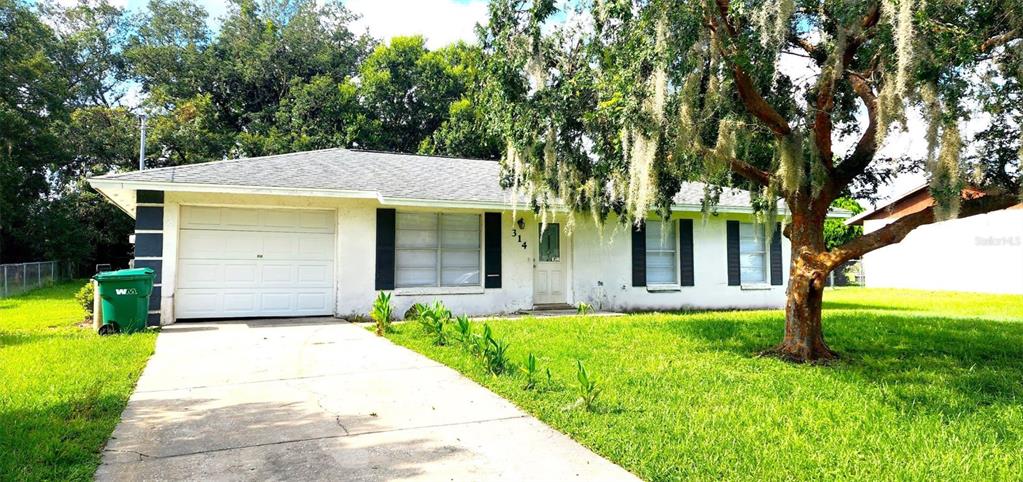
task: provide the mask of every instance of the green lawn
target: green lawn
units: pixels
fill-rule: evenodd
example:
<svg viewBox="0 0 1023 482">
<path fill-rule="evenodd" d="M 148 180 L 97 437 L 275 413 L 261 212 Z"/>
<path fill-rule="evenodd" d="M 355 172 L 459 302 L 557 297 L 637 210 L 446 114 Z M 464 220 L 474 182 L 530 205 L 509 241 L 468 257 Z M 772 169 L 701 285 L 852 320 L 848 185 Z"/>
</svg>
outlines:
<svg viewBox="0 0 1023 482">
<path fill-rule="evenodd" d="M 754 354 L 780 340 L 784 318 L 778 311 L 641 314 L 618 317 L 576 317 L 490 321 L 496 337 L 510 342 L 511 359 L 520 365 L 530 351 L 553 372 L 554 386 L 524 391 L 522 376 L 493 376 L 484 372 L 480 363 L 456 346 L 435 347 L 416 323 L 400 324 L 390 339 L 457 369 L 590 448 L 645 479 L 805 480 L 818 479 L 896 480 L 1019 480 L 1023 471 L 1023 297 L 852 288 L 830 291 L 826 296 L 825 330 L 829 344 L 843 355 L 843 360 L 831 366 L 799 366 Z M 595 412 L 566 408 L 576 399 L 575 360 L 581 360 L 603 390 Z"/>
<path fill-rule="evenodd" d="M 84 280 L 42 289 L 9 299 L 0 299 L 0 447 L 0 480 L 90 480 L 100 460 L 100 449 L 114 428 L 148 357 L 152 354 L 156 337 L 153 332 L 100 338 L 91 329 L 77 327 L 86 314 L 71 298 Z"/>
</svg>

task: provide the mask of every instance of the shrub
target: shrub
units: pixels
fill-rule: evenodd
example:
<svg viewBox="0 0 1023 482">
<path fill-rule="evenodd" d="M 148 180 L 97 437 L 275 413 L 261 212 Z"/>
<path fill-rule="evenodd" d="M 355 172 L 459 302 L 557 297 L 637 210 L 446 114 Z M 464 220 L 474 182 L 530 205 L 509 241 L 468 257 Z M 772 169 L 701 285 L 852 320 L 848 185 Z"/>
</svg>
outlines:
<svg viewBox="0 0 1023 482">
<path fill-rule="evenodd" d="M 94 302 L 94 285 L 90 280 L 75 293 L 75 299 L 89 315 L 93 314 Z"/>
<path fill-rule="evenodd" d="M 577 315 L 585 315 L 593 312 L 592 305 L 582 302 L 577 305 Z"/>
<path fill-rule="evenodd" d="M 373 304 L 370 315 L 376 325 L 376 334 L 379 336 L 392 331 L 391 325 L 392 309 L 390 304 L 391 294 L 381 291 L 378 295 Z"/>
</svg>

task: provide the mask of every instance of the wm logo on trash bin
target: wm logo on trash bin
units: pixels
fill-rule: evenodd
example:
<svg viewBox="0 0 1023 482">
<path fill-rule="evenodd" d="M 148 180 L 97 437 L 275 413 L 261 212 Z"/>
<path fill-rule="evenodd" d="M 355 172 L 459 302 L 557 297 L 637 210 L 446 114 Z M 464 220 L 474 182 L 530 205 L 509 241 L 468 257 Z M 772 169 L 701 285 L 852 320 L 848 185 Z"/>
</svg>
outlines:
<svg viewBox="0 0 1023 482">
<path fill-rule="evenodd" d="M 136 289 L 132 288 L 125 288 L 121 289 L 115 289 L 115 293 L 118 295 L 136 295 L 138 294 Z"/>
</svg>

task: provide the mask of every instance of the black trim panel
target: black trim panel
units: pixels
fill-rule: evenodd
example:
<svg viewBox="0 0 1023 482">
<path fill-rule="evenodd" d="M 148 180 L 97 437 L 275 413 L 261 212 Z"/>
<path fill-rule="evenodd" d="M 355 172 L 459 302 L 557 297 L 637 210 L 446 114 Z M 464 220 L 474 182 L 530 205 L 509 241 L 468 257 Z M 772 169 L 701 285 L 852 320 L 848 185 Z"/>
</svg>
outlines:
<svg viewBox="0 0 1023 482">
<path fill-rule="evenodd" d="M 136 208 L 136 230 L 163 230 L 163 220 L 164 208 L 162 207 L 146 206 L 140 206 Z"/>
<path fill-rule="evenodd" d="M 501 213 L 493 213 L 489 212 L 484 214 L 484 241 L 485 249 L 484 270 L 485 276 L 484 287 L 490 289 L 502 288 L 502 259 L 501 244 L 502 240 L 501 231 Z"/>
<path fill-rule="evenodd" d="M 135 236 L 135 257 L 162 257 L 163 237 L 163 233 L 137 233 Z"/>
<path fill-rule="evenodd" d="M 641 287 L 646 286 L 647 282 L 646 277 L 646 263 L 645 224 L 633 227 L 632 232 L 632 250 L 631 254 L 632 262 L 632 286 L 637 287 Z"/>
<path fill-rule="evenodd" d="M 395 230 L 396 214 L 396 209 L 377 209 L 376 234 L 376 255 L 375 278 L 375 289 L 379 291 L 384 290 L 393 290 L 395 282 L 395 242 L 396 234 Z"/>
<path fill-rule="evenodd" d="M 164 191 L 141 190 L 136 191 L 136 203 L 151 203 L 162 204 L 164 201 Z"/>
<path fill-rule="evenodd" d="M 154 259 L 136 259 L 134 262 L 134 268 L 150 268 L 154 270 L 155 274 L 154 283 L 162 283 L 162 260 Z"/>
<path fill-rule="evenodd" d="M 781 239 L 781 224 L 777 222 L 770 244 L 770 267 L 771 285 L 779 286 L 783 284 L 784 280 L 783 273 L 783 261 Z"/>
<path fill-rule="evenodd" d="M 737 286 L 741 285 L 740 262 L 740 246 L 739 235 L 740 237 L 739 221 L 730 221 L 726 221 L 727 243 L 727 251 L 726 255 L 727 261 L 727 284 L 730 286 Z"/>
<path fill-rule="evenodd" d="M 695 286 L 694 263 L 694 251 L 693 228 L 694 224 L 692 219 L 679 219 L 680 243 L 680 282 L 681 286 Z"/>
</svg>

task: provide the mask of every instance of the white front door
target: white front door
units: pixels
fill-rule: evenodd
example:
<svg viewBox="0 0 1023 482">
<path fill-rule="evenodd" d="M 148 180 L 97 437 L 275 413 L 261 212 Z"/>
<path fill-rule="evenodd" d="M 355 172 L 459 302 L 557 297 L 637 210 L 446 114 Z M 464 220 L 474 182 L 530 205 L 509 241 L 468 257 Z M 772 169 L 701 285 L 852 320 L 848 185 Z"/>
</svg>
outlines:
<svg viewBox="0 0 1023 482">
<path fill-rule="evenodd" d="M 175 312 L 178 318 L 218 318 L 272 316 L 320 316 L 333 314 L 335 212 L 326 210 L 262 209 L 218 207 L 182 206 L 177 283 L 175 294 Z"/>
<path fill-rule="evenodd" d="M 563 250 L 560 227 L 559 223 L 549 223 L 539 236 L 536 261 L 534 271 L 534 304 L 543 304 L 566 303 L 567 299 L 565 294 L 566 274 L 565 263 L 562 256 Z"/>
</svg>

